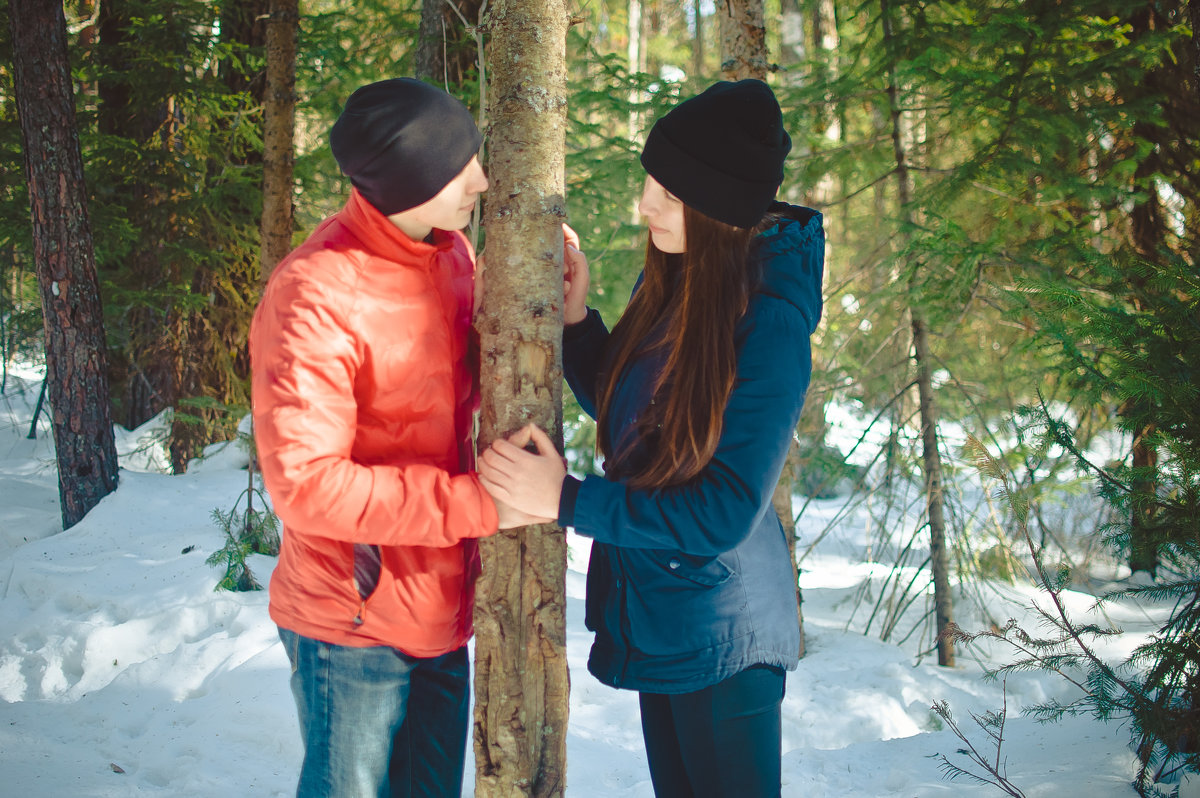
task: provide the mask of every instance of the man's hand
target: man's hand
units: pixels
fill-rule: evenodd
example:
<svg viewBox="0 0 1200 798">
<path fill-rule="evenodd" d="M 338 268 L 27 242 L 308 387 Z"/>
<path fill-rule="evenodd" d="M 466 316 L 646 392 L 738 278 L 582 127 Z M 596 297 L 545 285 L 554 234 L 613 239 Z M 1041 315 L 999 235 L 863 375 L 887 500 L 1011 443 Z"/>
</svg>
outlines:
<svg viewBox="0 0 1200 798">
<path fill-rule="evenodd" d="M 497 439 L 480 457 L 478 468 L 481 482 L 498 506 L 505 504 L 522 513 L 535 517 L 553 519 L 557 518 L 563 480 L 566 474 L 565 462 L 546 433 L 535 425 L 529 424 L 506 439 Z M 524 449 L 531 441 L 536 445 L 536 454 Z"/>
</svg>

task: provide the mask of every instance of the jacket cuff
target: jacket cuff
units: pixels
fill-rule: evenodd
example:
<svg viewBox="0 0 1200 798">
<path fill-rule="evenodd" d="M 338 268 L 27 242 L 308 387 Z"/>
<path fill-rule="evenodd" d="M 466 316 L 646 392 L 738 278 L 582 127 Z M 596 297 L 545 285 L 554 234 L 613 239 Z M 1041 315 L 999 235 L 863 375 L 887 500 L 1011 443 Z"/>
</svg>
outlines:
<svg viewBox="0 0 1200 798">
<path fill-rule="evenodd" d="M 574 527 L 575 506 L 579 490 L 582 483 L 577 478 L 567 475 L 563 480 L 560 496 L 557 522 L 562 527 Z"/>
<path fill-rule="evenodd" d="M 598 310 L 589 307 L 585 318 L 577 323 L 564 325 L 563 330 L 563 341 L 573 341 L 585 337 L 592 332 L 597 324 L 603 326 L 603 320 Z"/>
</svg>

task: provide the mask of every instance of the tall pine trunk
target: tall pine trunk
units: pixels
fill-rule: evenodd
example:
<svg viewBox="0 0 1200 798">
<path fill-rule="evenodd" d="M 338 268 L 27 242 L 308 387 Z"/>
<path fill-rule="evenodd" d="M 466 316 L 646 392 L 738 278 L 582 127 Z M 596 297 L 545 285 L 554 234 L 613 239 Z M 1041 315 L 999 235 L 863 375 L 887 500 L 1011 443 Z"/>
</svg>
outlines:
<svg viewBox="0 0 1200 798">
<path fill-rule="evenodd" d="M 916 367 L 927 519 L 930 535 L 930 560 L 933 577 L 938 660 L 939 665 L 953 667 L 955 660 L 954 643 L 946 633 L 953 621 L 953 602 L 949 579 L 949 559 L 947 555 L 942 466 L 937 431 L 937 408 L 932 383 L 932 358 L 929 343 L 929 329 L 920 300 L 909 303 L 914 358 Z M 889 0 L 881 0 L 881 14 L 885 47 L 889 50 L 887 95 L 891 114 L 891 132 L 901 218 L 911 225 L 914 220 L 911 171 L 905 143 L 904 128 L 896 75 L 895 41 Z M 909 297 L 921 297 L 915 269 L 909 285 Z"/>
<path fill-rule="evenodd" d="M 566 33 L 569 15 L 564 0 L 501 0 L 491 7 L 490 21 L 489 195 L 485 213 L 487 248 L 484 301 L 480 313 L 482 409 L 479 444 L 481 448 L 531 422 L 547 430 L 562 445 L 562 379 L 561 372 L 563 223 L 565 216 Z M 564 792 L 569 681 L 565 639 L 566 542 L 562 529 L 548 525 L 505 531 L 480 542 L 484 565 L 477 592 L 476 610 L 474 747 L 476 759 L 476 797 L 561 796 Z"/>
<path fill-rule="evenodd" d="M 763 0 L 724 0 L 717 4 L 717 15 L 720 21 L 721 53 L 721 69 L 724 79 L 733 81 L 749 78 L 767 79 L 769 61 L 766 44 Z"/>
<path fill-rule="evenodd" d="M 266 83 L 264 95 L 263 178 L 263 206 L 261 223 L 260 280 L 265 282 L 274 268 L 290 252 L 294 227 L 293 181 L 295 152 L 294 143 L 296 94 L 296 55 L 299 17 L 298 0 L 271 0 L 266 36 Z"/>
<path fill-rule="evenodd" d="M 34 0 L 11 0 L 10 20 L 14 50 L 15 86 L 31 209 L 35 258 L 43 310 L 47 372 L 47 393 L 52 411 L 63 525 L 69 529 L 118 484 L 118 464 L 109 405 L 106 347 L 79 138 L 75 116 L 62 5 Z"/>
</svg>

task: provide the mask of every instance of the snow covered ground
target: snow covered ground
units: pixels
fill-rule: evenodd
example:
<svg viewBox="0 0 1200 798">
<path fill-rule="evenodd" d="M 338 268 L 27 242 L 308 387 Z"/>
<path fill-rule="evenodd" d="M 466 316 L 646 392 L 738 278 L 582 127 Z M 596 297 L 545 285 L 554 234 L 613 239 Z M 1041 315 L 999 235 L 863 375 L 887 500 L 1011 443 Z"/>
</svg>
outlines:
<svg viewBox="0 0 1200 798">
<path fill-rule="evenodd" d="M 143 447 L 146 430 L 120 434 L 121 486 L 74 528 L 62 533 L 50 430 L 43 417 L 35 440 L 26 438 L 41 375 L 17 372 L 0 398 L 0 781 L 0 794 L 16 796 L 191 796 L 291 796 L 301 753 L 284 654 L 267 613 L 267 593 L 213 592 L 220 573 L 203 562 L 223 541 L 209 514 L 214 508 L 229 509 L 246 484 L 245 457 L 234 445 L 220 448 L 179 477 L 152 472 L 162 453 Z M 789 677 L 784 708 L 783 796 L 898 798 L 1000 795 L 995 787 L 943 778 L 939 754 L 969 768 L 961 742 L 930 709 L 944 700 L 975 747 L 995 753 L 969 714 L 1009 708 L 1003 753 L 1009 779 L 1030 798 L 1129 796 L 1135 767 L 1125 726 L 1076 717 L 1045 726 L 1019 714 L 1021 706 L 1073 695 L 1062 678 L 1026 673 L 1001 684 L 981 679 L 982 668 L 1002 652 L 981 647 L 960 650 L 957 668 L 941 668 L 912 641 L 902 646 L 858 633 L 870 607 L 854 609 L 867 579 L 884 575 L 891 563 L 868 561 L 869 519 L 836 499 L 809 503 L 801 520 L 801 549 L 817 541 L 830 518 L 841 517 L 804 558 L 802 579 L 808 654 Z M 572 681 L 566 794 L 571 798 L 651 797 L 634 694 L 603 687 L 584 668 L 591 637 L 582 624 L 587 541 L 572 535 L 568 595 L 568 645 Z M 978 591 L 991 618 L 1033 621 L 1026 605 L 1038 596 L 1034 588 L 991 582 Z M 1129 650 L 1164 617 L 1166 608 L 1113 604 L 1107 615 L 1127 631 L 1107 651 L 1115 657 Z M 987 616 L 964 598 L 957 619 L 967 629 L 978 629 Z M 251 570 L 266 585 L 274 560 L 255 556 Z M 1091 596 L 1067 596 L 1081 614 L 1093 604 Z"/>
</svg>

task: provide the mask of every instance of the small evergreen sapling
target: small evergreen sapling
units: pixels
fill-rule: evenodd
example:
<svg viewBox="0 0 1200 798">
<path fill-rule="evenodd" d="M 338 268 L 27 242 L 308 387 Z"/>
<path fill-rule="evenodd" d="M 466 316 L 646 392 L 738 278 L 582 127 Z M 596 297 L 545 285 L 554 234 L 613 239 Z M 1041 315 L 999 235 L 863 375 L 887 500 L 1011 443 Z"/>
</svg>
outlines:
<svg viewBox="0 0 1200 798">
<path fill-rule="evenodd" d="M 281 544 L 278 518 L 269 507 L 266 497 L 256 483 L 256 457 L 254 452 L 252 435 L 238 430 L 239 441 L 248 447 L 250 456 L 247 467 L 248 483 L 227 512 L 215 507 L 212 512 L 213 521 L 225 534 L 225 545 L 208 557 L 206 563 L 211 566 L 224 567 L 225 573 L 214 589 L 245 592 L 261 590 L 262 586 L 253 575 L 246 560 L 251 553 L 278 556 Z M 263 510 L 256 509 L 253 502 L 257 495 Z M 244 497 L 245 511 L 238 511 Z"/>
<path fill-rule="evenodd" d="M 967 748 L 958 749 L 958 753 L 964 755 L 983 770 L 984 775 L 955 764 L 944 754 L 939 755 L 940 762 L 939 767 L 949 779 L 965 778 L 981 784 L 991 784 L 1014 798 L 1025 798 L 1024 793 L 1007 778 L 1007 760 L 1001 758 L 1007 712 L 1007 695 L 1005 691 L 1005 701 L 999 711 L 990 711 L 980 715 L 971 712 L 971 716 L 992 742 L 995 749 L 995 757 L 988 757 L 970 741 L 954 719 L 946 701 L 936 701 L 932 707 L 933 712 L 940 717 L 955 735 L 966 744 Z"/>
</svg>

